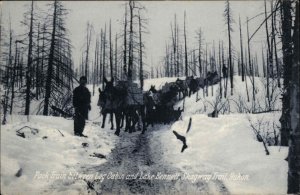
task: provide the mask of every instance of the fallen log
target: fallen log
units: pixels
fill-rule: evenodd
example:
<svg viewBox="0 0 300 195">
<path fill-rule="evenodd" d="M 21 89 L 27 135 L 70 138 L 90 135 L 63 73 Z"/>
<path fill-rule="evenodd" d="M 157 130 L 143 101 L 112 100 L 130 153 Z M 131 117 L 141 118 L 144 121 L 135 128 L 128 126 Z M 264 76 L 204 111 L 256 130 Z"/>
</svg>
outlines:
<svg viewBox="0 0 300 195">
<path fill-rule="evenodd" d="M 55 111 L 61 114 L 62 116 L 62 117 L 66 118 L 67 117 L 73 117 L 73 114 L 69 113 L 68 113 L 57 107 L 52 105 L 51 108 Z"/>
</svg>

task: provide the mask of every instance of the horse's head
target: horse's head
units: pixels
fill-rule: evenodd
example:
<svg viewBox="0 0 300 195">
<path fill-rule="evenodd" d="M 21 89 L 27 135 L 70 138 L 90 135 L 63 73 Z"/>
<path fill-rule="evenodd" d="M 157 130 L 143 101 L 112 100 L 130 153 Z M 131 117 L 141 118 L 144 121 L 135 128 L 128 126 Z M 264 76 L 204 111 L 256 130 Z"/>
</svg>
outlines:
<svg viewBox="0 0 300 195">
<path fill-rule="evenodd" d="M 113 79 L 110 81 L 108 81 L 105 77 L 104 79 L 105 87 L 103 91 L 107 97 L 108 98 L 112 98 L 115 90 L 115 88 L 113 84 L 114 80 Z"/>
<path fill-rule="evenodd" d="M 149 92 L 150 91 L 153 93 L 157 93 L 157 90 L 156 90 L 154 85 L 151 85 Z"/>
</svg>

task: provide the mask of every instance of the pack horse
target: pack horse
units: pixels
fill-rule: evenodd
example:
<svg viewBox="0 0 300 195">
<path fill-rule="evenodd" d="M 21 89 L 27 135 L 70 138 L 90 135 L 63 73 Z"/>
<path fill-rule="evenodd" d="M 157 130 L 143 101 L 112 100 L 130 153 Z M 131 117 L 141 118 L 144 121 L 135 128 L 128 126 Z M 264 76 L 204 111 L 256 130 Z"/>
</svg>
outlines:
<svg viewBox="0 0 300 195">
<path fill-rule="evenodd" d="M 101 112 L 103 116 L 102 125 L 101 127 L 104 128 L 105 126 L 105 122 L 107 114 L 110 114 L 111 129 L 114 129 L 114 125 L 113 118 L 115 116 L 116 125 L 116 129 L 115 134 L 118 135 L 120 134 L 120 129 L 123 127 L 125 119 L 125 131 L 128 131 L 130 133 L 135 131 L 135 125 L 139 124 L 138 130 L 143 130 L 142 133 L 144 133 L 146 129 L 145 122 L 144 104 L 143 93 L 141 89 L 139 88 L 137 84 L 129 81 L 118 81 L 114 86 L 114 78 L 110 81 L 104 78 L 105 86 L 103 92 L 99 87 L 99 100 L 97 105 L 101 107 Z M 142 123 L 142 129 L 140 126 L 140 120 Z"/>
</svg>

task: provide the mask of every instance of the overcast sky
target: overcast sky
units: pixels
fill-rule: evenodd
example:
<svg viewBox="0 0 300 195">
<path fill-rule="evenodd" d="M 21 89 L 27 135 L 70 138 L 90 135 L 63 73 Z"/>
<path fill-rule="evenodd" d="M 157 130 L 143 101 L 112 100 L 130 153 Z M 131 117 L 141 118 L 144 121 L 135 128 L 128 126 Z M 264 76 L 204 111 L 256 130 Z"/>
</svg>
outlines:
<svg viewBox="0 0 300 195">
<path fill-rule="evenodd" d="M 170 40 L 170 23 L 174 21 L 174 14 L 177 14 L 177 19 L 181 31 L 180 38 L 183 41 L 183 26 L 184 10 L 186 12 L 188 44 L 188 48 L 193 49 L 196 45 L 196 30 L 201 27 L 205 41 L 211 46 L 214 39 L 217 48 L 219 40 L 224 40 L 227 47 L 227 32 L 223 14 L 225 5 L 225 1 L 143 1 L 142 4 L 146 7 L 147 11 L 145 15 L 148 20 L 147 28 L 149 33 L 145 36 L 146 53 L 147 57 L 147 63 L 156 66 L 160 65 L 165 52 L 165 43 Z M 125 1 L 65 1 L 64 4 L 69 11 L 66 23 L 70 33 L 70 37 L 73 47 L 73 57 L 76 67 L 79 63 L 83 48 L 87 22 L 91 22 L 95 30 L 95 35 L 99 33 L 101 28 L 112 19 L 112 24 L 113 34 L 121 32 L 124 13 L 124 5 Z M 233 25 L 234 32 L 232 36 L 234 49 L 239 50 L 239 41 L 238 18 L 240 14 L 243 25 L 244 43 L 246 47 L 246 27 L 245 23 L 247 15 L 250 18 L 264 11 L 264 1 L 230 1 L 232 11 L 232 15 L 235 21 Z M 12 26 L 16 34 L 21 34 L 23 29 L 20 23 L 29 1 L 1 1 L 4 20 L 4 24 L 7 30 L 9 14 L 11 15 L 12 21 Z M 265 37 L 264 27 L 255 37 L 252 43 L 253 52 L 261 53 L 262 41 Z M 257 28 L 264 18 L 261 16 L 250 22 L 250 35 Z M 46 11 L 45 5 L 50 2 L 38 2 L 37 6 Z"/>
</svg>

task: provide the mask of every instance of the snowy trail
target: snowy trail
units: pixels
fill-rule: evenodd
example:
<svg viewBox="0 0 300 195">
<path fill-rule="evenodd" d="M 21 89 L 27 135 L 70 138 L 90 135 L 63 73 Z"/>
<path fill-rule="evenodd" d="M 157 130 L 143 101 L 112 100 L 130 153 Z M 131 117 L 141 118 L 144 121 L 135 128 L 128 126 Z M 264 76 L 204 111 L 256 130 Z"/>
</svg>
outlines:
<svg viewBox="0 0 300 195">
<path fill-rule="evenodd" d="M 82 166 L 80 172 L 87 174 L 107 174 L 105 177 L 90 181 L 88 181 L 88 188 L 97 194 L 101 193 L 118 194 L 129 194 L 133 193 L 144 194 L 182 194 L 215 193 L 229 193 L 222 182 L 218 180 L 206 182 L 202 181 L 192 182 L 181 178 L 184 174 L 180 169 L 173 166 L 162 160 L 164 155 L 163 146 L 164 142 L 161 142 L 161 139 L 155 139 L 154 134 L 159 134 L 163 131 L 167 131 L 172 125 L 156 125 L 154 129 L 149 127 L 145 135 L 138 132 L 132 134 L 126 133 L 121 131 L 121 135 L 115 147 L 107 157 L 107 161 L 105 163 L 98 165 L 86 165 Z M 99 109 L 97 106 L 98 96 L 96 91 L 95 96 L 92 96 L 92 109 L 89 115 L 91 119 L 86 128 L 90 130 L 91 124 L 94 126 L 99 126 L 97 131 L 104 131 L 113 134 L 114 130 L 110 130 L 110 125 L 107 117 L 106 126 L 104 129 L 100 129 L 100 123 L 102 122 L 102 116 L 99 116 Z M 176 174 L 180 174 L 179 178 L 168 179 L 162 178 L 153 179 L 149 178 L 151 175 L 158 176 L 166 175 L 173 176 Z M 206 173 L 192 173 L 195 174 L 208 174 Z"/>
<path fill-rule="evenodd" d="M 90 166 L 83 169 L 82 172 L 89 174 L 95 174 L 96 172 L 100 174 L 108 174 L 103 180 L 99 179 L 91 181 L 92 190 L 98 194 L 130 194 L 134 193 L 141 194 L 187 194 L 212 193 L 210 192 L 229 193 L 222 182 L 218 181 L 211 182 L 209 183 L 200 181 L 193 183 L 189 181 L 181 179 L 184 173 L 179 169 L 172 166 L 160 160 L 165 152 L 159 147 L 155 147 L 155 151 L 151 150 L 149 138 L 150 138 L 152 133 L 158 133 L 156 129 L 155 132 L 149 130 L 146 134 L 135 133 L 133 134 L 123 133 L 119 141 L 107 159 L 107 162 L 98 166 Z M 179 174 L 179 178 L 168 179 L 162 178 L 162 175 L 174 175 Z M 149 175 L 157 176 L 151 179 Z M 157 177 L 160 174 L 160 178 Z"/>
</svg>

